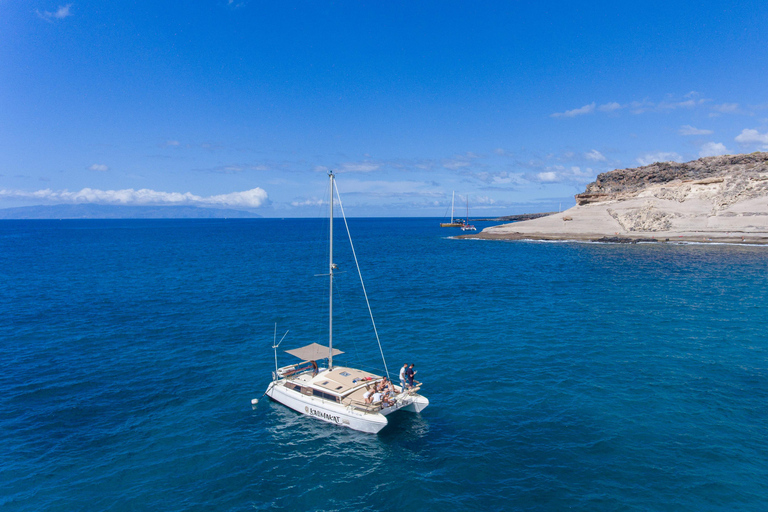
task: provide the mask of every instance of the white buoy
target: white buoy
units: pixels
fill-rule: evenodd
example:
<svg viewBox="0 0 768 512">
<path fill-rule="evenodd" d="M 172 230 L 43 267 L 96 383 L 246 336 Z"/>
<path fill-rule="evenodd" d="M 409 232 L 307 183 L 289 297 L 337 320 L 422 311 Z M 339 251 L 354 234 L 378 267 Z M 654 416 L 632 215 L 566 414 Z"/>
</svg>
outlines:
<svg viewBox="0 0 768 512">
<path fill-rule="evenodd" d="M 255 409 L 257 404 L 259 400 L 255 398 L 251 400 L 252 408 L 254 408 Z"/>
</svg>

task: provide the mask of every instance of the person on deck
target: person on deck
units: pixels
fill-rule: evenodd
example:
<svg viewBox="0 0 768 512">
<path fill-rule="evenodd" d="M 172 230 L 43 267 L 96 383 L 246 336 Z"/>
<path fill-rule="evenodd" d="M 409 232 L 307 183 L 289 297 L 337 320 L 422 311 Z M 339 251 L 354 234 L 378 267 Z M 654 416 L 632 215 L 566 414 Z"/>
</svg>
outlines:
<svg viewBox="0 0 768 512">
<path fill-rule="evenodd" d="M 378 403 L 380 402 L 382 407 L 388 407 L 392 405 L 392 402 L 390 401 L 385 393 L 379 392 L 377 390 L 377 392 L 373 394 L 373 398 L 372 403 Z"/>
<path fill-rule="evenodd" d="M 414 364 L 412 363 L 408 369 L 407 368 L 406 372 L 407 381 L 410 389 L 414 387 L 414 377 L 415 373 L 414 368 Z"/>
<path fill-rule="evenodd" d="M 406 372 L 408 367 L 408 363 L 405 363 L 401 369 L 400 370 L 399 375 L 401 390 L 401 392 L 405 392 L 407 388 L 406 385 Z"/>
</svg>

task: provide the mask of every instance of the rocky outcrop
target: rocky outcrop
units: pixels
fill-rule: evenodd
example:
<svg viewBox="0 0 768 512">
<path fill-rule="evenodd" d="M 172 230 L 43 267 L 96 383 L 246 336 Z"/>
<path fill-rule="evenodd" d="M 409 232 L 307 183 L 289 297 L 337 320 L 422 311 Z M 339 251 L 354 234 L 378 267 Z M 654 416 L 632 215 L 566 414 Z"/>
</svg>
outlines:
<svg viewBox="0 0 768 512">
<path fill-rule="evenodd" d="M 748 154 L 708 157 L 686 163 L 662 162 L 642 167 L 616 170 L 600 174 L 595 181 L 587 185 L 585 192 L 575 196 L 578 205 L 615 200 L 619 200 L 637 196 L 641 192 L 649 188 L 658 188 L 660 194 L 666 198 L 684 201 L 687 193 L 699 186 L 703 186 L 727 182 L 721 189 L 725 204 L 736 202 L 741 194 L 754 192 L 758 194 L 766 190 L 768 179 L 768 153 L 760 152 Z M 673 188 L 667 191 L 664 185 L 669 185 Z"/>
<path fill-rule="evenodd" d="M 658 210 L 651 202 L 647 202 L 640 208 L 619 213 L 612 209 L 608 208 L 607 211 L 621 226 L 626 231 L 645 231 L 649 232 L 666 231 L 671 227 L 671 218 L 677 215 Z"/>
<path fill-rule="evenodd" d="M 473 237 L 493 239 L 585 240 L 678 241 L 745 243 L 768 244 L 768 152 L 750 154 L 709 157 L 686 163 L 665 162 L 637 168 L 615 170 L 601 174 L 587 186 L 585 192 L 576 196 L 577 205 L 562 214 L 487 228 Z"/>
</svg>

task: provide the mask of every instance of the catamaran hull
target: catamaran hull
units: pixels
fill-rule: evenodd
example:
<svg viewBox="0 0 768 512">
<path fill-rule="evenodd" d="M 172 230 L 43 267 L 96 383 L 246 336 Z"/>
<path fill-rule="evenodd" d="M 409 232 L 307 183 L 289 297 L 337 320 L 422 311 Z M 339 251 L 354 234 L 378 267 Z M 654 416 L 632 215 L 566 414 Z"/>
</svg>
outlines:
<svg viewBox="0 0 768 512">
<path fill-rule="evenodd" d="M 411 395 L 412 399 L 411 403 L 407 403 L 402 408 L 402 409 L 410 412 L 419 413 L 429 405 L 429 400 L 425 397 L 421 395 L 415 394 L 417 395 Z"/>
<path fill-rule="evenodd" d="M 283 386 L 272 383 L 265 394 L 274 400 L 300 413 L 323 421 L 363 432 L 375 434 L 387 425 L 388 421 L 382 413 L 366 413 L 338 404 L 334 404 L 318 398 L 301 394 L 287 389 Z"/>
<path fill-rule="evenodd" d="M 339 404 L 335 404 L 315 397 L 301 394 L 286 388 L 278 381 L 270 384 L 266 392 L 268 397 L 302 414 L 330 423 L 368 433 L 377 433 L 389 423 L 386 416 L 398 410 L 403 410 L 418 413 L 425 409 L 429 404 L 429 400 L 420 394 L 400 395 L 396 404 L 390 407 L 384 408 L 378 413 L 364 412 L 357 409 Z"/>
</svg>

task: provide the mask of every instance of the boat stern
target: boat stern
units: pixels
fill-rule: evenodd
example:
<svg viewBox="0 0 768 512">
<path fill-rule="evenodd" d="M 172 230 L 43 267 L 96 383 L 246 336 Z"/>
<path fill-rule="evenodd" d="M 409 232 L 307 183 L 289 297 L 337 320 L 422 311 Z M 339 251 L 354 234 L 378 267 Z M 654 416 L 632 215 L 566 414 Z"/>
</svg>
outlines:
<svg viewBox="0 0 768 512">
<path fill-rule="evenodd" d="M 412 412 L 418 413 L 425 409 L 429 404 L 429 400 L 425 397 L 421 395 L 415 394 L 411 396 L 411 403 L 403 407 L 403 409 Z"/>
</svg>

